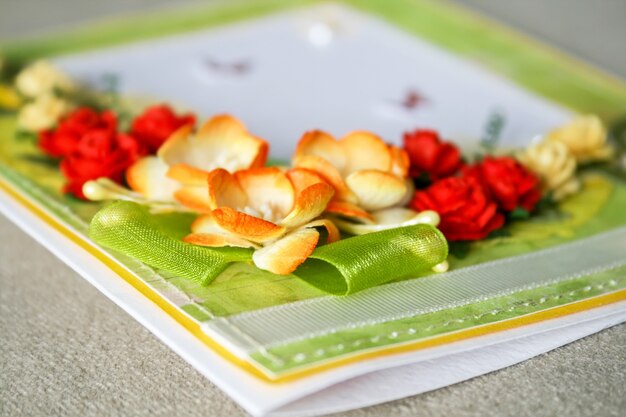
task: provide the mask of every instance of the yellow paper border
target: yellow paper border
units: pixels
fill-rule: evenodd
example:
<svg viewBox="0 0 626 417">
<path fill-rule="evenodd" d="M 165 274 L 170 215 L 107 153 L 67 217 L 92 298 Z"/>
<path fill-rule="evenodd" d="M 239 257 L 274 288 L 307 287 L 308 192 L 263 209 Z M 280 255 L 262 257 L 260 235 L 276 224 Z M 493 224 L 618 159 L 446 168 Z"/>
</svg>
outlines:
<svg viewBox="0 0 626 417">
<path fill-rule="evenodd" d="M 73 231 L 34 202 L 3 178 L 0 178 L 0 189 L 10 196 L 37 217 L 65 237 L 82 248 L 109 268 L 134 288 L 154 303 L 199 340 L 223 358 L 258 378 L 271 383 L 281 383 L 288 382 L 361 361 L 440 346 L 502 331 L 509 330 L 584 311 L 621 301 L 626 300 L 626 290 L 622 290 L 510 319 L 475 327 L 396 346 L 392 346 L 337 359 L 305 369 L 297 370 L 274 377 L 263 373 L 254 363 L 240 359 L 203 332 L 198 324 L 139 278 L 111 258 L 87 239 Z"/>
</svg>

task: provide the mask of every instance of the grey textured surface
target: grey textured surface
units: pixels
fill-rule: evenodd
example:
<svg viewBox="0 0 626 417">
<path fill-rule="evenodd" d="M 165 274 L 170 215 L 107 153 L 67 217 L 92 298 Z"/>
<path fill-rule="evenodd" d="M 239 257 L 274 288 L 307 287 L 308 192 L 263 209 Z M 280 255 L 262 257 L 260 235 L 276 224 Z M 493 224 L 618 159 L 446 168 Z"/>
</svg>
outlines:
<svg viewBox="0 0 626 417">
<path fill-rule="evenodd" d="M 123 311 L 33 240 L 0 215 L 0 385 L 0 416 L 94 416 L 98 415 L 141 416 L 245 416 L 245 412 Z M 509 368 L 440 390 L 378 406 L 342 414 L 346 416 L 533 416 L 622 416 L 626 414 L 626 325 L 621 325 Z M 615 73 L 626 76 L 626 55 L 621 44 L 626 37 L 626 1 L 533 0 L 524 2 L 465 0 L 467 4 L 512 24 Z M 0 0 L 0 37 L 22 36 L 88 20 L 146 8 L 171 7 L 166 0 L 110 0 L 103 2 L 72 0 Z"/>
</svg>

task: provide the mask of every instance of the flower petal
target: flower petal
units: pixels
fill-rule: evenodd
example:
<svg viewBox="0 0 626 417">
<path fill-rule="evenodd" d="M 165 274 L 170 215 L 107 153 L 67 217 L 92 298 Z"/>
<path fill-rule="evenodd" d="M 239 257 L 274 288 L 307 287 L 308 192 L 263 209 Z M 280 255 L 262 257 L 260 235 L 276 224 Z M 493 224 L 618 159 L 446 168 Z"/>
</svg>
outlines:
<svg viewBox="0 0 626 417">
<path fill-rule="evenodd" d="M 218 115 L 208 120 L 200 129 L 196 135 L 190 135 L 191 127 L 187 125 L 175 132 L 159 149 L 158 154 L 168 165 L 173 165 L 183 163 L 202 170 L 209 171 L 218 168 L 223 168 L 231 172 L 243 169 L 262 167 L 267 159 L 268 147 L 267 142 L 250 134 L 238 120 L 228 115 Z"/>
<path fill-rule="evenodd" d="M 341 172 L 345 177 L 357 171 L 364 170 L 379 170 L 385 172 L 390 171 L 392 166 L 392 156 L 388 145 L 381 139 L 377 136 L 369 132 L 361 131 L 356 131 L 350 133 L 342 138 L 339 142 L 345 153 L 348 157 L 345 165 Z"/>
<path fill-rule="evenodd" d="M 301 263 L 305 261 L 315 248 L 319 239 L 319 232 L 313 228 L 300 228 L 290 233 L 273 243 L 255 251 L 252 257 L 254 264 L 260 268 L 281 275 L 287 275 L 294 271 Z"/>
<path fill-rule="evenodd" d="M 392 160 L 391 173 L 402 178 L 406 178 L 408 176 L 410 164 L 410 160 L 407 152 L 403 149 L 399 147 L 395 146 L 390 146 L 389 149 L 391 156 Z"/>
<path fill-rule="evenodd" d="M 180 187 L 179 183 L 167 177 L 168 166 L 158 158 L 153 156 L 148 156 L 137 160 L 126 172 L 126 179 L 130 188 L 150 200 L 161 201 L 174 201 L 174 192 Z"/>
<path fill-rule="evenodd" d="M 318 219 L 303 226 L 309 228 L 313 228 L 324 227 L 326 230 L 328 235 L 325 243 L 332 243 L 339 240 L 341 236 L 339 230 L 332 220 L 328 219 Z"/>
<path fill-rule="evenodd" d="M 191 225 L 191 229 L 192 233 L 197 234 L 223 234 L 224 230 L 216 223 L 211 213 L 209 213 L 197 217 Z"/>
<path fill-rule="evenodd" d="M 230 207 L 241 211 L 246 205 L 248 200 L 246 195 L 236 178 L 227 171 L 223 169 L 217 169 L 208 174 L 207 180 L 208 184 L 209 205 L 214 209 L 221 207 Z"/>
<path fill-rule="evenodd" d="M 207 182 L 208 172 L 203 170 L 198 169 L 186 164 L 176 164 L 170 167 L 167 172 L 167 177 L 184 184 L 189 185 L 205 186 Z"/>
<path fill-rule="evenodd" d="M 346 217 L 359 221 L 363 223 L 373 223 L 374 221 L 373 217 L 366 211 L 355 205 L 347 202 L 339 201 L 331 201 L 326 209 L 327 212 L 340 215 Z"/>
<path fill-rule="evenodd" d="M 297 195 L 293 210 L 282 220 L 281 225 L 290 228 L 296 227 L 306 223 L 317 217 L 323 213 L 334 194 L 334 188 L 330 185 L 323 182 L 319 182 L 308 187 L 303 190 Z"/>
<path fill-rule="evenodd" d="M 216 224 L 220 228 L 228 231 L 234 235 L 244 239 L 259 243 L 267 242 L 278 238 L 285 233 L 285 228 L 257 217 L 246 214 L 227 207 L 221 207 L 211 212 L 212 218 Z"/>
<path fill-rule="evenodd" d="M 323 179 L 334 187 L 336 192 L 336 198 L 343 201 L 356 202 L 356 196 L 349 190 L 340 173 L 335 167 L 326 160 L 320 157 L 311 155 L 297 158 L 294 162 L 296 167 L 307 169 L 313 171 L 322 177 Z"/>
<path fill-rule="evenodd" d="M 321 176 L 314 171 L 308 169 L 300 168 L 294 168 L 289 170 L 286 174 L 288 178 L 294 187 L 294 191 L 296 196 L 309 186 L 325 181 Z"/>
<path fill-rule="evenodd" d="M 318 130 L 314 130 L 305 133 L 297 145 L 294 155 L 294 162 L 302 157 L 309 156 L 316 156 L 324 159 L 341 172 L 345 166 L 347 158 L 341 145 L 332 136 L 325 132 Z"/>
<path fill-rule="evenodd" d="M 190 156 L 193 152 L 189 142 L 189 137 L 194 127 L 190 125 L 184 125 L 174 132 L 160 147 L 157 152 L 157 156 L 161 159 L 168 165 L 175 165 L 180 163 L 187 164 L 191 163 L 192 160 Z"/>
<path fill-rule="evenodd" d="M 212 247 L 221 247 L 226 246 L 248 248 L 258 247 L 250 242 L 235 236 L 224 234 L 214 234 L 196 233 L 192 233 L 183 238 L 183 241 L 194 245 Z"/>
<path fill-rule="evenodd" d="M 183 205 L 195 211 L 202 213 L 210 212 L 212 209 L 207 190 L 207 188 L 193 185 L 184 185 L 174 193 L 175 199 Z"/>
<path fill-rule="evenodd" d="M 197 140 L 203 143 L 208 151 L 217 151 L 215 155 L 226 157 L 227 159 L 236 161 L 229 167 L 222 167 L 232 172 L 243 169 L 254 168 L 260 168 L 265 164 L 269 150 L 269 146 L 267 142 L 250 134 L 239 120 L 229 115 L 223 114 L 215 116 L 205 123 L 200 129 L 197 136 Z"/>
<path fill-rule="evenodd" d="M 271 220 L 279 220 L 285 217 L 292 209 L 294 205 L 294 188 L 285 173 L 276 167 L 269 167 L 237 171 L 234 176 L 247 196 L 247 206 L 256 211 L 265 215 L 264 218 Z"/>
<path fill-rule="evenodd" d="M 403 180 L 391 174 L 374 170 L 361 170 L 353 173 L 346 178 L 346 182 L 351 191 L 356 194 L 360 205 L 364 209 L 369 211 L 377 210 L 393 206 L 402 200 L 406 196 L 407 186 Z"/>
<path fill-rule="evenodd" d="M 333 219 L 337 226 L 342 230 L 355 235 L 360 235 L 399 227 L 403 227 L 418 224 L 429 224 L 436 227 L 440 221 L 439 215 L 433 211 L 427 211 L 417 212 L 409 209 L 396 207 L 375 212 L 371 214 L 376 220 L 376 224 L 361 224 L 348 221 L 341 219 Z"/>
</svg>

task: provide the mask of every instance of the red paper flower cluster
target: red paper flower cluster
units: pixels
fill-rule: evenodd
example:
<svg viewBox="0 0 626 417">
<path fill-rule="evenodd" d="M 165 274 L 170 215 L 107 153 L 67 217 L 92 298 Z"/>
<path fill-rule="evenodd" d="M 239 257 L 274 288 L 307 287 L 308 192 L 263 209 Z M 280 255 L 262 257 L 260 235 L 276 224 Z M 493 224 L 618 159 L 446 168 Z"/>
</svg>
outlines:
<svg viewBox="0 0 626 417">
<path fill-rule="evenodd" d="M 462 162 L 459 149 L 452 143 L 441 141 L 437 133 L 429 130 L 418 130 L 404 135 L 404 147 L 408 154 L 411 162 L 410 172 L 412 177 L 417 178 L 428 177 L 432 182 L 427 188 L 418 190 L 410 204 L 412 208 L 419 211 L 428 210 L 436 211 L 441 217 L 440 229 L 449 241 L 482 239 L 505 224 L 504 214 L 516 210 L 532 211 L 541 198 L 538 178 L 511 157 L 486 157 L 481 161 L 472 165 L 466 165 Z"/>
<path fill-rule="evenodd" d="M 61 170 L 68 182 L 63 190 L 83 199 L 82 185 L 87 181 L 103 177 L 109 178 L 119 183 L 123 183 L 124 173 L 133 163 L 146 154 L 155 152 L 162 143 L 176 130 L 183 125 L 195 123 L 195 116 L 191 115 L 178 116 L 167 106 L 160 105 L 149 108 L 132 122 L 132 127 L 129 133 L 119 132 L 116 115 L 110 111 L 98 112 L 90 108 L 83 107 L 76 110 L 60 121 L 56 129 L 39 132 L 39 146 L 47 154 L 61 159 Z"/>
</svg>

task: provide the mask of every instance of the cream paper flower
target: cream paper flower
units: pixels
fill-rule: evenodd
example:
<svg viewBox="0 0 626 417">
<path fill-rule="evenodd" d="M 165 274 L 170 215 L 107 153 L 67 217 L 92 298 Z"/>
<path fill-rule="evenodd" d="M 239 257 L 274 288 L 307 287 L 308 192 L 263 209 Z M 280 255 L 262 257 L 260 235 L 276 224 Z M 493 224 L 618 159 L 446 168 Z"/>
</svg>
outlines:
<svg viewBox="0 0 626 417">
<path fill-rule="evenodd" d="M 547 134 L 545 140 L 551 142 L 559 142 L 564 144 L 569 150 L 579 163 L 607 160 L 613 155 L 613 150 L 607 142 L 607 132 L 601 120 L 596 115 L 587 115 L 578 117 L 568 124 L 552 131 Z"/>
<path fill-rule="evenodd" d="M 51 64 L 46 61 L 37 61 L 20 72 L 16 78 L 15 83 L 18 90 L 25 96 L 31 98 L 36 98 L 42 95 L 54 92 L 55 89 L 67 92 L 74 88 L 72 81 Z"/>
<path fill-rule="evenodd" d="M 518 160 L 541 179 L 542 187 L 544 191 L 551 192 L 554 200 L 559 201 L 570 195 L 579 191 L 581 185 L 579 180 L 576 176 L 576 172 L 577 164 L 576 159 L 564 143 L 557 141 L 543 141 L 541 143 L 531 146 L 518 156 Z"/>
<path fill-rule="evenodd" d="M 62 117 L 71 111 L 72 107 L 70 103 L 51 94 L 45 94 L 40 96 L 35 100 L 23 106 L 18 115 L 18 126 L 23 129 L 28 131 L 35 132 L 48 129 L 54 126 L 58 121 Z"/>
</svg>

